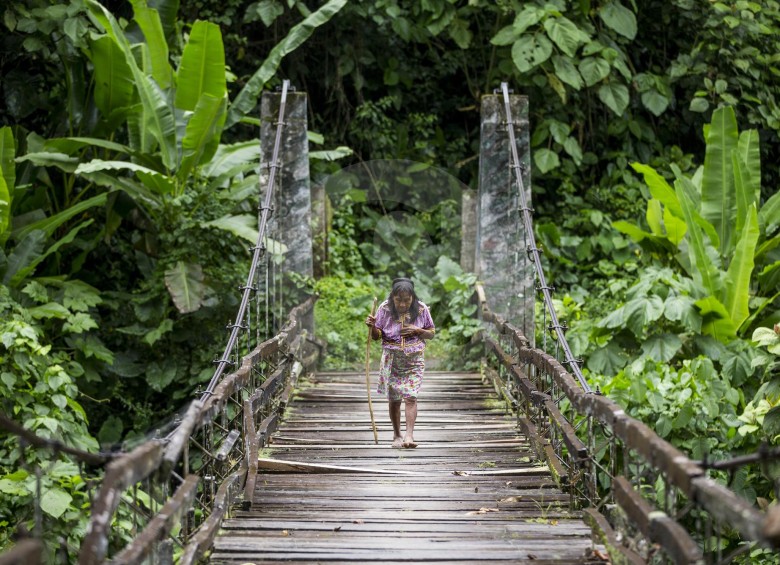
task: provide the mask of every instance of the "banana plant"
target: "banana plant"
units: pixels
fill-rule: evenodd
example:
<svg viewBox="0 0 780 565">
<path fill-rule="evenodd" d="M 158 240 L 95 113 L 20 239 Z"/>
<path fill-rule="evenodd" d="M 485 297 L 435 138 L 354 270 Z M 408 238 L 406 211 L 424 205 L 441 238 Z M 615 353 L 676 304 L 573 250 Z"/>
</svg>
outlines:
<svg viewBox="0 0 780 565">
<path fill-rule="evenodd" d="M 761 205 L 761 169 L 758 131 L 750 130 L 739 133 L 733 107 L 723 107 L 713 112 L 712 123 L 705 127 L 706 150 L 704 164 L 689 178 L 675 165 L 670 166 L 675 178 L 673 186 L 659 173 L 647 165 L 635 163 L 631 166 L 643 176 L 651 196 L 647 206 L 646 220 L 650 231 L 625 221 L 614 222 L 614 227 L 629 236 L 646 249 L 658 253 L 674 255 L 679 264 L 695 282 L 698 290 L 696 305 L 704 320 L 702 332 L 725 342 L 748 330 L 762 311 L 773 304 L 780 294 L 775 294 L 780 273 L 780 258 L 777 251 L 780 244 L 780 193 L 776 193 Z M 759 305 L 750 313 L 751 290 L 757 293 Z"/>
</svg>

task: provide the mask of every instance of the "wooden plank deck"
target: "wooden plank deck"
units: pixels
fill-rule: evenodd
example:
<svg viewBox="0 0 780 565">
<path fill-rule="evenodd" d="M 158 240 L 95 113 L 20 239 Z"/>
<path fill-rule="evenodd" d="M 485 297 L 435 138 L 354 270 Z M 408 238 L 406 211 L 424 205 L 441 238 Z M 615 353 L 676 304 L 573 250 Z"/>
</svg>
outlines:
<svg viewBox="0 0 780 565">
<path fill-rule="evenodd" d="M 385 399 L 374 398 L 380 445 L 374 445 L 366 399 L 364 375 L 349 373 L 319 373 L 299 390 L 269 450 L 262 453 L 254 503 L 249 510 L 235 512 L 224 523 L 211 554 L 211 563 L 358 563 L 503 562 L 568 565 L 599 562 L 587 558 L 591 548 L 590 531 L 577 512 L 569 509 L 569 497 L 556 488 L 547 469 L 536 461 L 525 438 L 520 435 L 512 417 L 504 414 L 491 391 L 476 374 L 427 372 L 420 396 L 415 438 L 420 445 L 415 449 L 391 449 L 392 433 Z"/>
</svg>

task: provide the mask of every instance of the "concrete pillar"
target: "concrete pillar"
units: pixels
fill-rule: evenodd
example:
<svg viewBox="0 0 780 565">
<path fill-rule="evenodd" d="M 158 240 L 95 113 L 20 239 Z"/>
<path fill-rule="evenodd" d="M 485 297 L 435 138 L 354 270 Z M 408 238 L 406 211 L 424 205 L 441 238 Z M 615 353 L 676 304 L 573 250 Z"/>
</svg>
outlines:
<svg viewBox="0 0 780 565">
<path fill-rule="evenodd" d="M 461 223 L 462 227 L 461 234 L 461 244 L 460 265 L 463 270 L 467 272 L 475 272 L 477 219 L 477 200 L 475 191 L 468 189 L 464 189 L 461 195 Z"/>
<path fill-rule="evenodd" d="M 313 276 L 311 213 L 311 200 L 307 127 L 307 93 L 292 91 L 287 94 L 284 122 L 278 159 L 280 166 L 276 174 L 273 203 L 274 210 L 268 225 L 268 236 L 282 243 L 287 248 L 282 265 L 275 268 L 274 301 L 278 303 L 293 289 L 281 274 L 294 272 L 307 277 Z M 272 160 L 281 96 L 281 92 L 264 92 L 261 101 L 261 161 L 264 166 L 261 171 L 261 185 L 263 192 L 267 188 L 270 169 L 266 167 Z M 266 195 L 262 193 L 260 203 Z"/>
<path fill-rule="evenodd" d="M 518 211 L 521 199 L 510 167 L 511 155 L 506 124 L 503 95 L 483 95 L 481 106 L 481 136 L 479 170 L 479 193 L 477 207 L 476 267 L 477 273 L 484 286 L 490 308 L 521 329 L 529 340 L 534 341 L 534 289 L 535 283 L 533 263 L 527 258 L 525 233 L 522 218 Z M 531 207 L 530 158 L 528 100 L 526 96 L 510 95 L 510 103 L 520 161 L 524 166 L 523 181 L 527 203 Z"/>
</svg>

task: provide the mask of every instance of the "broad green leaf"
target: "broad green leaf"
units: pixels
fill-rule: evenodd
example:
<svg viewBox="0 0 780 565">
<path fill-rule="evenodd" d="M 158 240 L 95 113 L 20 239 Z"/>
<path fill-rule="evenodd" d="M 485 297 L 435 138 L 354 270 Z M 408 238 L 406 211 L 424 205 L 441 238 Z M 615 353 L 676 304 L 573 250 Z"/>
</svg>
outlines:
<svg viewBox="0 0 780 565">
<path fill-rule="evenodd" d="M 230 173 L 234 170 L 244 171 L 259 166 L 260 158 L 260 144 L 258 139 L 230 145 L 220 145 L 212 159 L 202 167 L 202 173 L 206 176 L 212 178 L 217 178 Z"/>
<path fill-rule="evenodd" d="M 546 173 L 560 166 L 559 156 L 553 151 L 546 148 L 535 150 L 533 157 L 534 157 L 534 161 L 542 174 Z"/>
<path fill-rule="evenodd" d="M 660 93 L 659 91 L 653 88 L 641 94 L 641 99 L 644 106 L 652 113 L 656 116 L 660 116 L 667 108 L 670 102 L 669 98 Z"/>
<path fill-rule="evenodd" d="M 197 20 L 193 27 L 183 52 L 181 62 L 177 74 L 177 86 L 175 100 L 175 106 L 180 109 L 194 111 L 204 93 L 218 100 L 222 100 L 227 95 L 224 51 L 224 47 L 219 26 L 213 23 Z"/>
<path fill-rule="evenodd" d="M 552 43 L 545 36 L 537 35 L 524 35 L 514 43 L 511 51 L 513 62 L 520 72 L 526 73 L 549 58 L 552 52 Z"/>
<path fill-rule="evenodd" d="M 669 362 L 675 356 L 682 346 L 682 342 L 676 334 L 666 333 L 658 335 L 652 335 L 643 341 L 642 346 L 642 351 L 654 360 L 660 362 Z"/>
<path fill-rule="evenodd" d="M 63 153 L 53 152 L 36 152 L 32 153 L 28 153 L 15 159 L 18 163 L 28 161 L 38 166 L 44 167 L 51 166 L 56 167 L 66 172 L 70 173 L 74 172 L 79 162 L 78 158 L 67 155 Z"/>
<path fill-rule="evenodd" d="M 40 509 L 54 518 L 59 518 L 69 508 L 72 501 L 72 496 L 60 488 L 51 488 L 44 490 L 40 500 Z"/>
<path fill-rule="evenodd" d="M 582 161 L 583 157 L 582 151 L 578 141 L 573 137 L 568 137 L 563 144 L 564 150 L 571 156 L 575 163 L 575 164 L 579 165 Z"/>
<path fill-rule="evenodd" d="M 701 227 L 695 218 L 696 213 L 692 203 L 686 191 L 685 184 L 691 184 L 689 180 L 683 177 L 675 182 L 676 191 L 688 229 L 686 236 L 688 243 L 688 248 L 693 280 L 705 288 L 707 292 L 714 296 L 719 295 L 722 284 L 719 278 L 719 274 L 707 252 L 705 236 Z M 689 190 L 696 190 L 692 186 Z"/>
<path fill-rule="evenodd" d="M 629 301 L 623 306 L 625 319 L 625 324 L 635 335 L 639 336 L 643 335 L 647 326 L 661 317 L 664 311 L 664 305 L 663 300 L 659 297 L 654 295 L 652 296 L 637 298 Z"/>
<path fill-rule="evenodd" d="M 618 1 L 614 0 L 607 3 L 600 8 L 599 13 L 600 17 L 607 27 L 629 39 L 633 40 L 637 32 L 637 23 L 635 14 Z"/>
<path fill-rule="evenodd" d="M 13 236 L 18 240 L 22 239 L 32 232 L 38 230 L 43 230 L 46 236 L 51 236 L 57 228 L 72 218 L 95 206 L 101 206 L 105 203 L 108 193 L 103 193 L 88 199 L 81 201 L 67 209 L 50 217 L 28 224 L 18 229 L 13 231 Z"/>
<path fill-rule="evenodd" d="M 257 216 L 247 214 L 233 216 L 227 215 L 211 221 L 201 223 L 201 227 L 211 227 L 227 231 L 237 236 L 247 240 L 254 244 L 257 242 L 259 236 Z"/>
<path fill-rule="evenodd" d="M 750 207 L 756 205 L 755 195 L 751 193 L 752 191 L 752 184 L 751 174 L 744 162 L 740 159 L 737 151 L 732 152 L 732 162 L 734 174 L 735 198 L 736 205 L 735 228 L 735 233 L 740 234 L 744 226 Z"/>
<path fill-rule="evenodd" d="M 158 327 L 146 333 L 143 338 L 143 341 L 149 345 L 152 346 L 161 339 L 164 334 L 172 331 L 173 327 L 173 320 L 166 318 L 162 322 Z"/>
<path fill-rule="evenodd" d="M 172 110 L 165 96 L 157 82 L 147 75 L 139 66 L 132 49 L 121 27 L 110 12 L 95 0 L 86 0 L 89 16 L 113 38 L 121 49 L 133 76 L 134 82 L 143 107 L 143 122 L 136 124 L 136 129 L 147 131 L 158 142 L 164 166 L 170 170 L 175 167 L 177 160 L 177 152 L 175 122 Z M 141 45 L 141 60 L 145 58 L 144 54 L 148 52 L 147 46 Z M 143 150 L 147 152 L 150 148 L 143 146 Z M 135 114 L 131 113 L 129 118 Z"/>
<path fill-rule="evenodd" d="M 490 40 L 491 44 L 501 46 L 505 46 L 514 43 L 521 34 L 516 31 L 514 25 L 509 25 L 499 30 L 497 34 Z"/>
<path fill-rule="evenodd" d="M 83 312 L 79 312 L 72 315 L 63 325 L 63 332 L 76 334 L 80 334 L 96 328 L 98 327 L 96 321 L 88 314 Z"/>
<path fill-rule="evenodd" d="M 587 369 L 606 376 L 614 376 L 628 363 L 629 359 L 623 350 L 614 342 L 610 342 L 608 345 L 593 352 L 587 359 Z"/>
<path fill-rule="evenodd" d="M 312 160 L 334 161 L 340 159 L 350 156 L 354 153 L 351 148 L 344 146 L 339 146 L 334 149 L 309 152 L 309 158 Z"/>
<path fill-rule="evenodd" d="M 650 166 L 634 162 L 636 163 L 631 163 L 631 167 L 637 172 L 643 175 L 644 180 L 648 187 L 653 198 L 658 199 L 663 205 L 667 209 L 676 216 L 682 219 L 683 215 L 681 207 L 675 191 L 661 175 L 656 172 L 657 171 Z"/>
<path fill-rule="evenodd" d="M 696 302 L 696 306 L 698 307 L 703 318 L 702 333 L 706 335 L 710 335 L 722 343 L 727 343 L 735 337 L 737 329 L 732 322 L 729 314 L 725 307 L 718 299 L 713 296 L 709 296 Z"/>
<path fill-rule="evenodd" d="M 134 19 L 141 29 L 149 49 L 151 58 L 152 76 L 161 89 L 166 89 L 171 86 L 173 74 L 169 60 L 168 46 L 159 13 L 147 5 L 147 0 L 131 0 L 134 13 Z"/>
<path fill-rule="evenodd" d="M 0 128 L 0 175 L 4 179 L 8 191 L 13 192 L 16 183 L 15 154 L 16 152 L 15 141 L 10 127 L 6 126 Z"/>
<path fill-rule="evenodd" d="M 759 237 L 758 219 L 754 203 L 749 208 L 746 222 L 737 242 L 734 255 L 729 266 L 724 282 L 724 304 L 735 328 L 740 327 L 749 314 L 750 283 L 754 265 L 754 253 Z"/>
<path fill-rule="evenodd" d="M 18 272 L 24 269 L 37 258 L 39 257 L 42 251 L 46 235 L 42 230 L 32 230 L 23 237 L 18 239 L 19 243 L 14 247 L 12 252 L 8 255 L 6 269 L 1 282 L 6 286 L 10 286 L 12 279 L 14 279 Z"/>
<path fill-rule="evenodd" d="M 284 9 L 280 2 L 276 0 L 260 0 L 262 1 L 252 3 L 247 9 L 243 22 L 250 23 L 260 19 L 266 27 L 270 27 L 273 22 L 280 16 L 284 14 Z"/>
<path fill-rule="evenodd" d="M 780 191 L 778 191 L 767 200 L 761 208 L 759 214 L 759 218 L 763 233 L 766 235 L 772 234 L 780 224 Z"/>
<path fill-rule="evenodd" d="M 659 200 L 652 198 L 647 203 L 646 219 L 652 233 L 657 236 L 661 236 L 665 235 L 665 232 L 663 224 L 663 213 L 661 204 Z"/>
<path fill-rule="evenodd" d="M 170 46 L 177 30 L 177 21 L 179 6 L 179 0 L 147 0 L 148 6 L 153 9 L 157 10 L 164 32 Z"/>
<path fill-rule="evenodd" d="M 762 427 L 767 436 L 774 438 L 780 434 L 780 406 L 773 406 L 764 416 Z"/>
<path fill-rule="evenodd" d="M 101 445 L 108 446 L 118 443 L 122 438 L 122 433 L 124 426 L 121 418 L 112 414 L 105 420 L 98 432 L 97 437 Z"/>
<path fill-rule="evenodd" d="M 158 189 L 162 188 L 161 179 L 167 179 L 169 178 L 157 173 L 153 183 L 150 176 L 145 176 L 142 184 L 129 177 L 122 175 L 113 174 L 109 168 L 105 170 L 96 170 L 92 172 L 82 172 L 81 175 L 98 185 L 110 187 L 110 188 L 123 191 L 133 198 L 137 203 L 140 203 L 150 209 L 158 208 L 163 205 L 161 198 L 154 192 L 147 188 L 146 184 L 154 184 Z M 174 188 L 169 179 L 168 181 L 170 188 L 168 192 L 173 192 Z M 139 178 L 145 174 L 137 171 Z"/>
<path fill-rule="evenodd" d="M 11 223 L 11 191 L 9 191 L 5 179 L 2 175 L 2 169 L 0 169 L 0 250 L 8 237 Z"/>
<path fill-rule="evenodd" d="M 663 216 L 664 225 L 666 232 L 666 236 L 670 242 L 674 244 L 675 247 L 679 245 L 687 232 L 687 226 L 684 220 L 672 214 L 669 207 L 664 207 Z"/>
<path fill-rule="evenodd" d="M 544 22 L 544 27 L 549 37 L 561 51 L 570 57 L 574 57 L 579 46 L 589 41 L 590 37 L 576 26 L 572 21 L 565 17 L 548 17 Z"/>
<path fill-rule="evenodd" d="M 738 134 L 736 117 L 732 107 L 722 107 L 713 112 L 711 124 L 708 130 L 701 190 L 701 216 L 713 225 L 720 240 L 719 252 L 724 258 L 732 253 L 734 244 L 734 218 L 736 210 L 732 153 L 738 146 Z"/>
<path fill-rule="evenodd" d="M 664 301 L 664 315 L 668 320 L 680 322 L 686 331 L 697 335 L 701 330 L 702 320 L 701 316 L 695 306 L 695 300 L 689 296 L 679 295 L 671 295 Z"/>
<path fill-rule="evenodd" d="M 158 194 L 164 194 L 174 192 L 174 186 L 172 180 L 167 176 L 156 171 L 129 161 L 104 161 L 97 158 L 92 161 L 79 165 L 75 172 L 77 175 L 81 175 L 91 179 L 97 178 L 94 173 L 109 171 L 132 171 L 141 178 L 145 186 L 153 190 Z"/>
<path fill-rule="evenodd" d="M 617 115 L 622 116 L 629 104 L 629 92 L 625 85 L 617 83 L 608 83 L 600 86 L 598 90 L 599 99 Z"/>
<path fill-rule="evenodd" d="M 569 58 L 556 55 L 552 57 L 553 65 L 556 75 L 561 81 L 567 84 L 576 90 L 580 90 L 583 86 L 583 82 L 576 68 Z"/>
<path fill-rule="evenodd" d="M 133 150 L 128 146 L 105 139 L 85 137 L 67 137 L 65 138 L 51 138 L 45 140 L 44 147 L 47 151 L 52 149 L 56 152 L 63 153 L 71 156 L 86 147 L 97 147 L 120 153 L 131 154 Z"/>
<path fill-rule="evenodd" d="M 780 336 L 770 328 L 760 327 L 755 329 L 750 340 L 754 341 L 757 345 L 766 347 L 780 343 Z"/>
<path fill-rule="evenodd" d="M 740 132 L 737 151 L 740 160 L 745 166 L 750 176 L 750 181 L 747 187 L 749 192 L 752 196 L 750 203 L 755 202 L 758 204 L 760 198 L 761 186 L 761 167 L 760 140 L 758 131 L 753 129 Z"/>
<path fill-rule="evenodd" d="M 199 102 L 187 125 L 185 134 L 182 143 L 182 159 L 180 168 L 177 174 L 180 183 L 184 183 L 194 168 L 211 159 L 216 152 L 226 117 L 227 97 L 216 98 L 205 92 Z"/>
<path fill-rule="evenodd" d="M 179 312 L 185 314 L 197 311 L 202 306 L 205 296 L 206 288 L 203 282 L 203 276 L 202 267 L 198 264 L 194 264 L 178 261 L 174 267 L 165 271 L 164 279 L 170 295 Z"/>
<path fill-rule="evenodd" d="M 49 256 L 59 250 L 60 248 L 73 242 L 79 231 L 93 223 L 93 220 L 87 220 L 69 231 L 66 235 L 59 239 L 43 253 L 33 259 L 23 268 L 19 269 L 17 273 L 10 279 L 10 286 L 16 286 L 22 282 L 26 277 L 33 273 L 38 264 L 39 264 Z"/>
<path fill-rule="evenodd" d="M 112 37 L 105 35 L 91 41 L 90 46 L 90 54 L 94 69 L 94 100 L 103 117 L 109 124 L 110 129 L 118 125 L 128 113 L 134 101 L 135 91 L 132 72 L 125 58 L 125 54 L 117 43 Z"/>
<path fill-rule="evenodd" d="M 308 39 L 315 29 L 325 24 L 346 5 L 347 0 L 329 0 L 329 1 L 292 28 L 285 38 L 272 49 L 269 55 L 240 92 L 230 106 L 226 127 L 229 127 L 236 123 L 256 106 L 258 97 L 266 83 L 276 72 L 284 56 L 296 49 Z"/>
<path fill-rule="evenodd" d="M 600 57 L 587 57 L 582 59 L 578 67 L 581 75 L 588 87 L 593 86 L 605 78 L 610 74 L 610 66 L 607 61 Z"/>
<path fill-rule="evenodd" d="M 545 15 L 545 10 L 533 4 L 526 4 L 522 10 L 516 15 L 513 25 L 515 32 L 517 36 L 521 35 L 526 30 L 530 27 L 537 24 Z"/>
</svg>

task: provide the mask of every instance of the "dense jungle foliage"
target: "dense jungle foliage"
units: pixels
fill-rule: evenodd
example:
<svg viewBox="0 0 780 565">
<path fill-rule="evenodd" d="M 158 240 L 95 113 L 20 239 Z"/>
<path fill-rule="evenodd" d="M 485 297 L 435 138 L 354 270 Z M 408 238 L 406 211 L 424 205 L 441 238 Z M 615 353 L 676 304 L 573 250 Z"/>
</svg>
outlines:
<svg viewBox="0 0 780 565">
<path fill-rule="evenodd" d="M 477 330 L 469 297 L 476 276 L 459 267 L 462 192 L 477 189 L 480 97 L 505 82 L 529 98 L 536 230 L 576 354 L 585 358 L 588 379 L 693 457 L 723 458 L 779 442 L 780 432 L 780 139 L 780 5 L 777 1 L 615 0 L 131 0 L 8 0 L 2 9 L 0 70 L 0 409 L 32 431 L 88 450 L 113 449 L 142 437 L 181 406 L 209 378 L 248 265 L 247 241 L 255 242 L 259 148 L 256 127 L 258 95 L 286 78 L 309 95 L 312 182 L 326 187 L 328 230 L 317 243 L 317 280 L 296 282 L 322 295 L 316 314 L 319 334 L 330 341 L 330 366 L 349 366 L 360 359 L 364 329 L 358 322 L 396 274 L 414 275 L 443 332 L 431 345 L 431 355 L 446 365 Z M 14 438 L 4 436 L 0 452 L 0 548 L 33 524 L 34 467 L 45 468 L 41 503 L 52 561 L 60 547 L 72 552 L 85 532 L 85 472 L 45 451 L 23 450 Z M 343 190 L 327 181 L 344 168 L 382 161 L 409 163 L 401 177 L 436 167 L 455 179 L 431 195 Z M 771 472 L 749 467 L 722 479 L 762 507 L 774 502 Z M 117 536 L 132 528 L 118 517 Z"/>
</svg>

